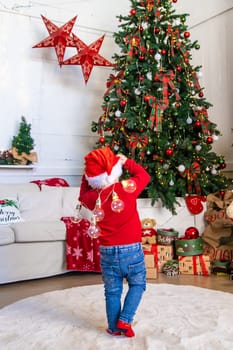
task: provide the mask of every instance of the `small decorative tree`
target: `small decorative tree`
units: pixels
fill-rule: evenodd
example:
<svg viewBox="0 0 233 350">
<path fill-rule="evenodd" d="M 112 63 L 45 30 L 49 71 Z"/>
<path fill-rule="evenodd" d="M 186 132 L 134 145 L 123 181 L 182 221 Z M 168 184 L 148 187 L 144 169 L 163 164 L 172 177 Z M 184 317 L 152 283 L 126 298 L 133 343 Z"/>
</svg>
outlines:
<svg viewBox="0 0 233 350">
<path fill-rule="evenodd" d="M 31 124 L 28 124 L 24 116 L 21 117 L 21 122 L 19 128 L 18 134 L 17 135 L 13 137 L 12 143 L 12 147 L 15 147 L 17 150 L 19 155 L 21 155 L 24 151 L 26 154 L 30 154 L 30 152 L 34 147 L 34 141 L 32 137 L 31 136 Z"/>
<path fill-rule="evenodd" d="M 28 165 L 32 163 L 37 162 L 37 153 L 35 152 L 31 152 L 31 151 L 34 147 L 34 141 L 32 137 L 31 136 L 31 124 L 28 124 L 24 116 L 21 117 L 21 122 L 19 128 L 18 134 L 17 135 L 13 137 L 12 144 L 12 149 L 11 147 L 10 151 L 12 154 L 15 161 L 15 164 Z"/>
</svg>

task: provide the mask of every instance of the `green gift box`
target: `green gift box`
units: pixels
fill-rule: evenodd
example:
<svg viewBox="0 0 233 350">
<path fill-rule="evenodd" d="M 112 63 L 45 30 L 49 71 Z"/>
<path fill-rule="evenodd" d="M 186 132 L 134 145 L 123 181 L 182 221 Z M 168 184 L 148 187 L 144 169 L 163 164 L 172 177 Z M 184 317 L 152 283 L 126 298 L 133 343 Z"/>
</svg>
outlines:
<svg viewBox="0 0 233 350">
<path fill-rule="evenodd" d="M 176 255 L 179 256 L 192 256 L 199 255 L 203 253 L 203 241 L 201 237 L 199 237 L 195 239 L 178 239 L 175 241 Z"/>
</svg>

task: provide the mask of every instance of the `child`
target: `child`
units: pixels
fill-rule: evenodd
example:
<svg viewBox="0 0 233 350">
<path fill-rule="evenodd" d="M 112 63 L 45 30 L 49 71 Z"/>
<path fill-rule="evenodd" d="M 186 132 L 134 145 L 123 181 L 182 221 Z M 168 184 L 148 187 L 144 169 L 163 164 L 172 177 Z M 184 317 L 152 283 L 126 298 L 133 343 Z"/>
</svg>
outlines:
<svg viewBox="0 0 233 350">
<path fill-rule="evenodd" d="M 79 199 L 82 204 L 91 210 L 95 210 L 98 206 L 99 213 L 96 217 L 98 227 L 100 228 L 99 243 L 100 256 L 102 275 L 105 291 L 106 311 L 108 323 L 108 327 L 107 332 L 114 336 L 123 334 L 128 337 L 132 337 L 135 335 L 131 325 L 135 314 L 143 293 L 146 287 L 146 272 L 143 252 L 141 242 L 141 223 L 137 209 L 136 200 L 139 195 L 148 183 L 151 178 L 144 168 L 131 159 L 126 158 L 124 155 L 115 155 L 108 146 L 92 151 L 85 156 L 85 168 L 81 186 Z M 123 289 L 123 283 L 124 277 L 127 281 L 128 285 L 128 290 L 124 300 L 123 307 L 121 307 L 121 297 Z M 122 167 L 132 175 L 131 179 L 119 182 L 119 178 L 122 174 Z"/>
</svg>

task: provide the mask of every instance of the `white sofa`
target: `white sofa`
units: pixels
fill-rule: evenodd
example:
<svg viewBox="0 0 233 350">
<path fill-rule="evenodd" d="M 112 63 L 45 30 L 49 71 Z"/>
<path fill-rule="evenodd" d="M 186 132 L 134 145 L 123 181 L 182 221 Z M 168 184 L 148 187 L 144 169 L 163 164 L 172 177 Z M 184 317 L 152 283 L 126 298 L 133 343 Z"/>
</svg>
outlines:
<svg viewBox="0 0 233 350">
<path fill-rule="evenodd" d="M 23 280 L 33 279 L 51 276 L 67 272 L 66 265 L 66 256 L 65 252 L 66 244 L 66 226 L 60 217 L 72 217 L 74 213 L 79 193 L 79 187 L 69 187 L 38 185 L 34 183 L 19 184 L 0 184 L 0 283 L 1 284 Z M 203 213 L 193 216 L 186 207 L 184 199 L 180 198 L 179 201 L 181 205 L 177 209 L 177 215 L 173 215 L 158 202 L 152 208 L 150 199 L 139 199 L 138 204 L 139 214 L 141 219 L 148 217 L 157 220 L 156 228 L 174 228 L 179 232 L 179 236 L 183 236 L 185 229 L 189 226 L 196 226 L 202 234 L 204 226 Z M 1 207 L 1 200 L 14 199 L 18 201 L 19 209 L 19 213 L 11 214 L 11 218 L 14 223 L 4 224 L 4 217 L 1 212 L 4 206 Z M 82 216 L 90 220 L 91 212 L 83 208 L 82 212 Z"/>
<path fill-rule="evenodd" d="M 76 205 L 79 192 L 79 187 L 54 187 L 42 185 L 40 189 L 36 183 L 28 183 L 22 184 L 0 184 L 0 284 L 24 280 L 33 279 L 51 276 L 67 272 L 66 267 L 65 255 L 66 241 L 66 226 L 60 217 L 69 217 L 74 215 Z M 13 200 L 19 207 L 19 212 L 15 206 L 10 207 L 6 204 Z"/>
</svg>

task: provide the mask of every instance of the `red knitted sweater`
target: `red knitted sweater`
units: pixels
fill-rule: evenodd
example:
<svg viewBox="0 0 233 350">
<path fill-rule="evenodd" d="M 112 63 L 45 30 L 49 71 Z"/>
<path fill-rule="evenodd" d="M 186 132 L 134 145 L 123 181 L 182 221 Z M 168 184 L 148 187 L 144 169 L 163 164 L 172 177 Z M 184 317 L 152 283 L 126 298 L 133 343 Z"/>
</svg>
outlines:
<svg viewBox="0 0 233 350">
<path fill-rule="evenodd" d="M 132 193 L 126 193 L 120 181 L 100 191 L 92 189 L 88 184 L 84 176 L 83 175 L 79 199 L 82 204 L 91 210 L 94 209 L 98 195 L 100 192 L 101 206 L 105 214 L 103 219 L 98 224 L 101 230 L 99 238 L 100 245 L 104 246 L 123 245 L 134 243 L 141 242 L 142 230 L 136 202 L 138 196 L 146 186 L 150 180 L 150 176 L 144 168 L 131 159 L 127 159 L 123 167 L 128 170 L 136 184 L 136 190 Z M 113 189 L 124 203 L 125 206 L 123 211 L 119 213 L 113 212 L 111 208 L 112 196 Z"/>
</svg>

